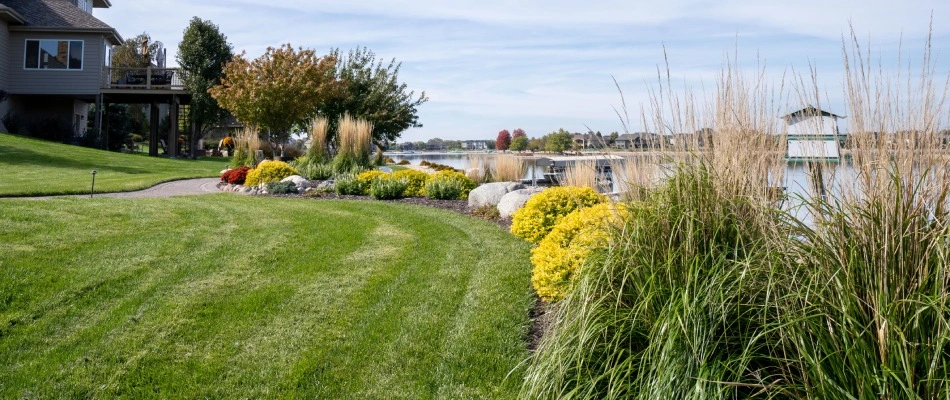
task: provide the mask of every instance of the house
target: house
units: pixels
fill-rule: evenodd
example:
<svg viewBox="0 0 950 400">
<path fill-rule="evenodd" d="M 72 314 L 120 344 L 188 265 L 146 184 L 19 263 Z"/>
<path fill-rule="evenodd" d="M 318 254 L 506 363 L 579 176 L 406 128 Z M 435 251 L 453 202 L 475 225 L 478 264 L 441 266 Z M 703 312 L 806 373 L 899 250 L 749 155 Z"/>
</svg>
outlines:
<svg viewBox="0 0 950 400">
<path fill-rule="evenodd" d="M 168 143 L 177 143 L 180 133 L 189 133 L 179 128 L 190 126 L 181 109 L 190 103 L 190 96 L 184 88 L 180 70 L 173 68 L 120 68 L 109 65 L 111 48 L 124 42 L 116 30 L 93 15 L 93 9 L 111 7 L 111 0 L 0 0 L 0 89 L 8 93 L 8 100 L 0 104 L 0 116 L 14 116 L 6 122 L 16 121 L 18 126 L 0 126 L 0 130 L 36 134 L 33 130 L 47 131 L 51 127 L 68 127 L 66 137 L 83 137 L 89 124 L 97 138 L 109 138 L 102 133 L 109 129 L 101 111 L 113 104 L 146 104 L 150 106 L 149 155 L 158 156 L 160 120 L 166 117 L 179 123 L 170 123 L 162 138 Z M 87 121 L 91 103 L 97 105 L 94 121 Z M 173 157 L 178 155 L 177 146 L 171 146 L 167 154 Z"/>
<path fill-rule="evenodd" d="M 109 0 L 0 0 L 0 63 L 0 89 L 7 92 L 8 100 L 0 105 L 0 118 L 8 114 L 55 120 L 61 125 L 71 126 L 72 136 L 81 136 L 85 133 L 89 105 L 95 103 L 101 92 L 101 83 L 109 46 L 121 44 L 122 39 L 116 30 L 93 16 L 93 8 L 109 8 L 111 4 Z M 0 126 L 5 132 L 9 127 Z"/>
<path fill-rule="evenodd" d="M 461 143 L 461 148 L 464 150 L 488 150 L 488 141 L 482 140 L 462 140 Z"/>
<path fill-rule="evenodd" d="M 619 135 L 615 141 L 614 139 L 614 147 L 621 149 L 625 149 L 642 148 L 647 149 L 660 147 L 662 138 L 658 135 L 651 133 L 641 132 L 639 133 Z"/>
<path fill-rule="evenodd" d="M 840 143 L 843 139 L 837 124 L 838 120 L 846 117 L 822 110 L 810 105 L 781 117 L 787 122 L 787 136 L 788 140 L 787 155 L 788 159 L 839 159 Z"/>
<path fill-rule="evenodd" d="M 607 139 L 592 133 L 583 134 L 579 133 L 572 134 L 572 139 L 574 147 L 580 149 L 585 149 L 602 148 L 606 147 L 606 143 Z"/>
</svg>

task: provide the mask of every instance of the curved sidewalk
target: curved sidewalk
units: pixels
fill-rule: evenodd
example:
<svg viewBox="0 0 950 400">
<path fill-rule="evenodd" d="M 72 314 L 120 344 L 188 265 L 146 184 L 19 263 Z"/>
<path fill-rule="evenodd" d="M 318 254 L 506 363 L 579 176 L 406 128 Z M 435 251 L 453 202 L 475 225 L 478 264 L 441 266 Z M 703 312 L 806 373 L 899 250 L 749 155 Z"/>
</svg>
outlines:
<svg viewBox="0 0 950 400">
<path fill-rule="evenodd" d="M 103 193 L 94 193 L 93 198 L 105 197 L 112 198 L 161 198 L 177 196 L 205 194 L 222 192 L 215 186 L 220 182 L 220 178 L 199 178 L 166 182 L 142 190 L 129 192 Z M 47 199 L 63 197 L 89 198 L 89 194 L 81 195 L 42 196 L 34 197 L 11 197 L 11 199 Z"/>
</svg>

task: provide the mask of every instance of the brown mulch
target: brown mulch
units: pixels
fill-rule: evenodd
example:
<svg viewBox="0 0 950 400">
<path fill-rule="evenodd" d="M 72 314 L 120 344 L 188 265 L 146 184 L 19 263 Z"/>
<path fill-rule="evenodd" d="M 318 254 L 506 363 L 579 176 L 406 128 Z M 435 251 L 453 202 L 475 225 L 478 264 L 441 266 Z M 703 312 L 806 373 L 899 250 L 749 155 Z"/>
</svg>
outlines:
<svg viewBox="0 0 950 400">
<path fill-rule="evenodd" d="M 511 224 L 511 218 L 487 217 L 469 208 L 466 200 L 440 200 L 423 197 L 414 197 L 391 200 L 376 200 L 369 196 L 341 195 L 330 192 L 317 195 L 270 195 L 277 197 L 291 197 L 318 200 L 346 200 L 395 202 L 419 205 L 438 208 L 494 222 L 502 229 L 509 232 Z M 530 318 L 532 322 L 526 339 L 528 343 L 528 350 L 534 352 L 537 348 L 541 339 L 548 330 L 553 322 L 556 305 L 537 299 L 529 313 Z"/>
</svg>

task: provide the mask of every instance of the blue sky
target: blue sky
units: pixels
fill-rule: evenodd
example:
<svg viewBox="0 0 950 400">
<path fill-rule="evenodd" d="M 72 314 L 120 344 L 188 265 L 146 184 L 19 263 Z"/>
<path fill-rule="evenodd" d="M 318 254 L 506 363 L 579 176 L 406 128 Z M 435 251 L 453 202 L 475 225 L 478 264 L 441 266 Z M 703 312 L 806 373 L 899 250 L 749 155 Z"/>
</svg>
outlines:
<svg viewBox="0 0 950 400">
<path fill-rule="evenodd" d="M 614 110 L 622 101 L 612 79 L 616 77 L 628 105 L 639 115 L 639 105 L 647 103 L 666 49 L 673 82 L 679 87 L 710 91 L 725 57 L 737 52 L 740 66 L 752 72 L 758 60 L 765 60 L 767 73 L 776 80 L 792 68 L 802 72 L 814 65 L 830 111 L 845 113 L 842 92 L 842 35 L 848 32 L 850 21 L 857 33 L 886 64 L 895 59 L 902 39 L 904 55 L 919 61 L 931 14 L 935 21 L 933 46 L 938 72 L 945 75 L 950 68 L 950 4 L 947 0 L 783 1 L 744 0 L 680 1 L 498 1 L 365 0 L 351 1 L 269 0 L 112 0 L 113 8 L 95 10 L 95 15 L 129 37 L 144 31 L 167 46 L 171 60 L 182 32 L 193 15 L 216 22 L 237 51 L 246 51 L 250 57 L 260 56 L 267 47 L 286 43 L 322 51 L 366 46 L 381 57 L 402 62 L 400 79 L 417 92 L 424 90 L 431 100 L 420 108 L 420 120 L 425 127 L 406 130 L 402 140 L 453 139 L 494 139 L 500 129 L 522 128 L 532 137 L 562 128 L 580 133 L 589 129 L 605 132 L 624 130 Z M 642 129 L 634 117 L 631 131 Z"/>
</svg>

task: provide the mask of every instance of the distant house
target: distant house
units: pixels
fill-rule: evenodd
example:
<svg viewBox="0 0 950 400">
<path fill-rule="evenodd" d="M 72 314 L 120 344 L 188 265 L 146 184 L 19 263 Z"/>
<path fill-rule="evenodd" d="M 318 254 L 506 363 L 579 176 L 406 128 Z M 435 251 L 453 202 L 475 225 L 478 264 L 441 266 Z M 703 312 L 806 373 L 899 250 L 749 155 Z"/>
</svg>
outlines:
<svg viewBox="0 0 950 400">
<path fill-rule="evenodd" d="M 840 143 L 844 136 L 840 134 L 837 121 L 847 117 L 834 114 L 809 105 L 803 109 L 792 112 L 782 117 L 787 123 L 788 150 L 786 155 L 790 159 L 825 159 L 830 158 L 837 159 L 840 155 Z"/>
<path fill-rule="evenodd" d="M 74 136 L 81 136 L 85 130 L 89 105 L 95 103 L 101 92 L 101 82 L 107 62 L 107 48 L 121 43 L 122 39 L 115 29 L 91 15 L 94 8 L 111 8 L 110 0 L 0 0 L 0 85 L 0 89 L 8 93 L 9 99 L 0 105 L 0 118 L 8 113 L 34 116 L 71 125 Z M 0 125 L 4 132 L 10 128 Z"/>
<path fill-rule="evenodd" d="M 620 149 L 633 149 L 656 148 L 660 147 L 661 143 L 665 139 L 656 134 L 651 133 L 641 132 L 642 133 L 625 134 L 619 135 L 614 142 L 614 147 Z"/>
<path fill-rule="evenodd" d="M 579 133 L 573 133 L 572 138 L 573 144 L 575 148 L 584 149 L 594 149 L 606 147 L 607 139 L 592 133 L 583 134 Z"/>
<path fill-rule="evenodd" d="M 488 150 L 488 141 L 484 140 L 462 140 L 461 143 L 461 148 L 464 150 Z"/>
</svg>

